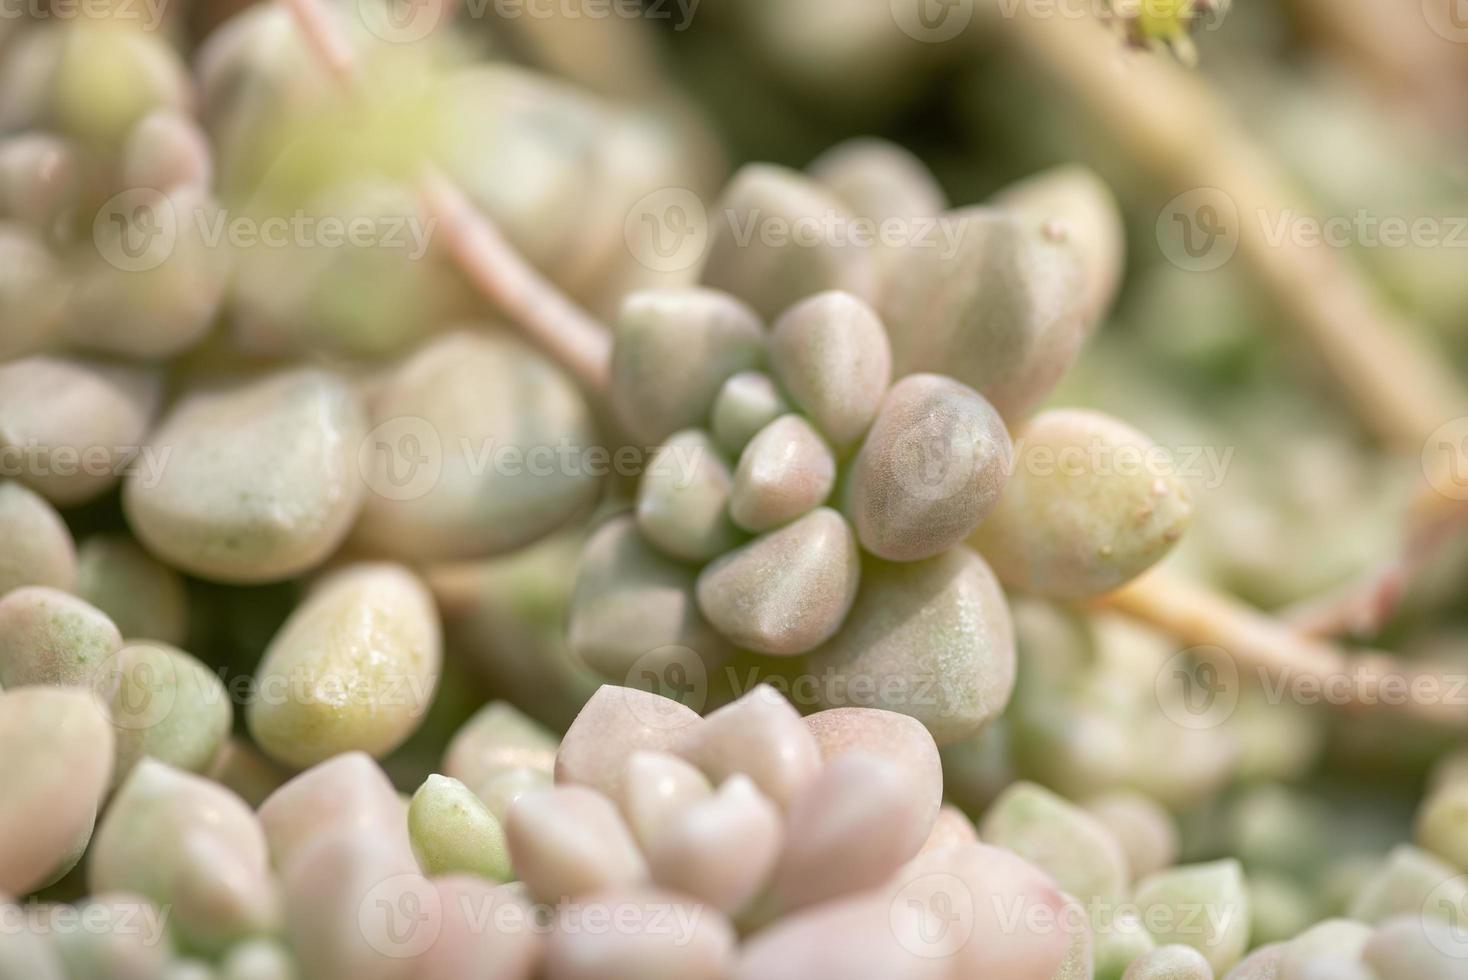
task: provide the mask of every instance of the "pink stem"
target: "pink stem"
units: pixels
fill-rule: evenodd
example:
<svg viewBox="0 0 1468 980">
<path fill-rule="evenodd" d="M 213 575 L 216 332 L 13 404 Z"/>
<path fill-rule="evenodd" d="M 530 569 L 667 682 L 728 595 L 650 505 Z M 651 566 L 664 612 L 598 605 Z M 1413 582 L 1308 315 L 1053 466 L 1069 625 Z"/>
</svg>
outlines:
<svg viewBox="0 0 1468 980">
<path fill-rule="evenodd" d="M 449 177 L 431 165 L 426 167 L 419 187 L 428 210 L 437 223 L 437 233 L 445 236 L 449 253 L 474 287 L 593 393 L 604 394 L 609 384 L 611 349 L 610 332 L 598 321 L 579 307 L 526 261 Z M 351 92 L 358 85 L 355 51 L 332 18 L 331 11 L 319 0 L 287 0 L 307 45 L 344 88 Z"/>
</svg>

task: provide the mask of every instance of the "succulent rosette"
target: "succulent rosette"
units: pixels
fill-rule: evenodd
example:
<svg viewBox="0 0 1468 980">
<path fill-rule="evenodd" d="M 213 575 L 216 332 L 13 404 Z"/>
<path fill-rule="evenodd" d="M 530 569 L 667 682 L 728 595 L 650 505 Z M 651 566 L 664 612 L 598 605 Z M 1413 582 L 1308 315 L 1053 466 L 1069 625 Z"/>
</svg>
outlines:
<svg viewBox="0 0 1468 980">
<path fill-rule="evenodd" d="M 1116 466 L 1119 457 L 1158 457 L 1147 437 L 1115 420 L 1080 410 L 1031 413 L 1060 379 L 1111 300 L 1121 268 L 1119 220 L 1105 186 L 1087 172 L 1065 168 L 1006 190 L 991 207 L 949 211 L 922 165 L 891 144 L 864 141 L 835 149 L 812 167 L 814 178 L 762 164 L 741 170 L 714 209 L 701 285 L 636 292 L 625 301 L 615 326 L 609 402 L 628 438 L 657 448 L 638 484 L 634 510 L 604 523 L 587 544 L 569 619 L 572 648 L 607 677 L 642 685 L 696 659 L 706 674 L 736 652 L 794 659 L 826 678 L 817 704 L 892 707 L 918 716 L 943 744 L 970 736 L 997 717 L 1009 700 L 1015 673 L 1013 630 L 1002 587 L 1066 600 L 1114 589 L 1161 558 L 1179 538 L 1191 515 L 1188 491 L 1163 462 L 1151 470 Z M 909 695 L 924 682 L 934 694 L 926 708 Z"/>
</svg>

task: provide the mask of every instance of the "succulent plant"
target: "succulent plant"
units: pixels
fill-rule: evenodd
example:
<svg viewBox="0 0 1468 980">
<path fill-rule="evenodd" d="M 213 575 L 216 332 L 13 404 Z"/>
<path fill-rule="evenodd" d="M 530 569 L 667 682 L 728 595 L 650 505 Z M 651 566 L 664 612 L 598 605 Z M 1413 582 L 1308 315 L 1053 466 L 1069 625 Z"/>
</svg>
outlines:
<svg viewBox="0 0 1468 980">
<path fill-rule="evenodd" d="M 941 215 L 943 199 L 915 159 L 871 141 L 836 150 L 812 168 L 817 180 L 772 166 L 748 167 L 734 178 L 718 207 L 700 287 L 647 291 L 627 298 L 615 328 L 609 399 L 622 430 L 657 449 L 639 483 L 634 515 L 613 519 L 587 549 L 569 619 L 573 650 L 611 680 L 665 685 L 667 664 L 697 659 L 706 676 L 736 650 L 777 657 L 811 656 L 810 669 L 835 673 L 843 692 L 826 694 L 822 703 L 897 706 L 855 687 L 971 676 L 982 691 L 945 693 L 936 709 L 907 707 L 947 743 L 974 732 L 1004 708 L 1013 672 L 1007 612 L 983 560 L 955 549 L 968 537 L 1006 562 L 1016 589 L 1076 597 L 1113 589 L 1162 557 L 1187 523 L 1187 492 L 1168 478 L 1108 469 L 1040 483 L 1074 508 L 1096 543 L 1080 545 L 1082 527 L 1065 527 L 1040 547 L 1091 548 L 1088 564 L 1074 569 L 1073 552 L 1052 559 L 1073 580 L 1063 585 L 1029 559 L 1024 536 L 1046 535 L 1058 520 L 1029 513 L 1044 497 L 1026 486 L 1004 493 L 1011 477 L 1036 482 L 1013 447 L 1002 409 L 1016 421 L 1056 382 L 1113 295 L 1120 262 L 1115 208 L 1103 186 L 1082 172 L 1060 172 L 1016 188 L 995 208 Z M 1094 458 L 1154 453 L 1155 447 L 1118 423 L 1100 420 L 1069 435 Z M 874 246 L 851 232 L 863 218 L 942 228 L 954 235 L 951 254 L 920 240 Z M 880 611 L 955 603 L 924 632 L 890 641 Z M 963 596 L 980 597 L 980 618 L 967 615 Z M 1002 399 L 999 411 L 980 390 Z"/>
<path fill-rule="evenodd" d="M 1154 223 L 1169 269 L 1127 235 L 1122 203 L 1080 157 L 1118 180 L 1134 231 L 1159 218 L 1140 174 L 1218 185 L 1240 208 L 1271 203 L 1269 155 L 1232 136 L 1181 76 L 1130 102 L 1100 72 L 1116 54 L 1032 10 L 982 11 L 973 3 L 728 0 L 707 13 L 714 30 L 652 32 L 655 5 L 509 16 L 499 6 L 203 0 L 140 25 L 125 3 L 0 15 L 0 980 L 960 980 L 1458 980 L 1468 959 L 1468 791 L 1451 706 L 1352 704 L 1333 719 L 1279 680 L 1381 681 L 1398 666 L 1308 610 L 1276 619 L 1174 582 L 1205 578 L 1273 611 L 1360 573 L 1399 537 L 1452 539 L 1454 512 L 1431 452 L 1456 448 L 1455 421 L 1422 459 L 1441 525 L 1396 529 L 1409 474 L 1320 409 L 1253 328 L 1269 325 L 1238 268 L 1205 278 L 1170 246 L 1187 194 Z M 1413 451 L 1454 399 L 1410 384 L 1419 330 L 1373 332 L 1371 290 L 1327 254 L 1263 248 L 1247 228 L 1239 265 L 1259 274 L 1376 425 Z M 1461 210 L 1461 187 L 1416 188 L 1418 174 L 1356 132 L 1307 124 L 1335 87 L 1250 111 L 1324 203 Z M 1389 568 L 1349 628 L 1410 653 L 1413 682 L 1462 673 L 1462 556 L 1408 553 Z M 1343 5 L 1329 26 L 1291 22 L 1290 51 L 1317 61 L 1319 32 L 1365 89 L 1409 81 L 1452 103 L 1445 58 Z M 1460 319 L 1448 252 L 1416 244 L 1359 263 L 1444 330 Z M 1207 0 L 1108 2 L 1130 42 L 1192 58 L 1191 32 L 1228 5 Z M 1098 152 L 1053 102 L 1009 94 L 1034 67 L 1085 93 L 1124 152 Z M 1255 457 L 1209 487 L 1166 447 L 1201 443 Z M 949 124 L 1014 115 L 970 149 Z M 863 123 L 901 133 L 914 150 L 870 136 L 826 147 Z M 1415 601 L 1381 637 L 1367 634 L 1409 585 Z M 741 165 L 719 196 L 718 130 Z M 1176 549 L 1197 508 L 1211 513 L 1203 539 Z M 1118 328 L 1096 335 L 1126 286 Z M 694 103 L 742 102 L 714 120 Z M 1410 829 L 1408 793 L 1427 786 Z"/>
</svg>

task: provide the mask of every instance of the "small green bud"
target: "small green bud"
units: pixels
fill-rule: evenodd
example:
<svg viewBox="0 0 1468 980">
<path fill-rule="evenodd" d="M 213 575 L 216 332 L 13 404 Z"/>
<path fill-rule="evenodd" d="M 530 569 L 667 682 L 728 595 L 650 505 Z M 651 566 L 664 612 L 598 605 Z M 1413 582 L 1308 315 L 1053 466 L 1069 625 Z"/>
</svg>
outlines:
<svg viewBox="0 0 1468 980">
<path fill-rule="evenodd" d="M 480 799 L 458 780 L 432 774 L 413 796 L 408 813 L 408 824 L 414 855 L 426 875 L 441 875 L 459 873 L 475 874 L 496 881 L 509 881 L 511 874 L 508 851 L 501 824 Z"/>
<path fill-rule="evenodd" d="M 1248 880 L 1248 888 L 1251 917 L 1251 943 L 1262 945 L 1290 940 L 1302 934 L 1320 919 L 1320 912 L 1309 890 L 1294 879 L 1276 872 L 1251 870 Z"/>
<path fill-rule="evenodd" d="M 744 371 L 730 377 L 721 388 L 712 408 L 711 424 L 714 437 L 725 451 L 736 458 L 755 434 L 777 418 L 788 413 L 790 409 L 779 390 L 767 374 L 755 371 Z"/>
<path fill-rule="evenodd" d="M 1131 965 L 1156 948 L 1156 943 L 1136 915 L 1128 911 L 1119 911 L 1107 921 L 1093 923 L 1094 941 L 1094 980 L 1121 980 Z"/>
<path fill-rule="evenodd" d="M 1125 895 L 1129 879 L 1125 854 L 1116 839 L 1101 823 L 1084 810 L 1036 784 L 1023 782 L 1014 785 L 996 800 L 979 826 L 980 836 L 985 842 L 1012 850 L 1052 876 L 1060 887 L 1088 905 L 1097 901 L 1116 901 Z"/>
</svg>

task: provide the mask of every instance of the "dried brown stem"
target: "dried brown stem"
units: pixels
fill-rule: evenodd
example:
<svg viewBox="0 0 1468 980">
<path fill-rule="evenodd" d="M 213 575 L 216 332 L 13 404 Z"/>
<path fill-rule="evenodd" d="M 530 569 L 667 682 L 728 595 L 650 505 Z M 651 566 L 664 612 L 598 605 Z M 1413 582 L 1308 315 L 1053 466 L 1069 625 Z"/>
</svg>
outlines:
<svg viewBox="0 0 1468 980">
<path fill-rule="evenodd" d="M 1313 344 L 1364 424 L 1390 446 L 1416 453 L 1440 423 L 1468 412 L 1468 397 L 1440 355 L 1423 344 L 1423 332 L 1388 308 L 1339 249 L 1310 247 L 1288 235 L 1274 241 L 1267 229 L 1289 212 L 1304 213 L 1279 166 L 1254 142 L 1243 125 L 1199 77 L 1159 57 L 1123 55 L 1115 36 L 1091 20 L 1038 16 L 1021 4 L 1012 16 L 997 18 L 1030 61 L 1058 81 L 1071 96 L 1101 118 L 1132 160 L 1176 192 L 1217 187 L 1230 197 L 1239 212 L 1239 255 L 1289 323 Z"/>
<path fill-rule="evenodd" d="M 452 256 L 472 285 L 528 336 L 565 367 L 593 394 L 604 394 L 609 380 L 611 345 L 609 330 L 568 298 L 526 261 L 448 176 L 428 164 L 424 170 L 420 190 L 425 204 Z M 347 90 L 357 85 L 355 52 L 320 0 L 287 0 L 304 39 L 317 58 Z"/>
<path fill-rule="evenodd" d="M 1468 716 L 1452 702 L 1453 682 L 1430 668 L 1403 665 L 1394 657 L 1381 653 L 1352 654 L 1330 643 L 1305 636 L 1280 621 L 1204 585 L 1188 582 L 1162 570 L 1155 570 L 1097 601 L 1099 605 L 1152 625 L 1187 645 L 1222 649 L 1243 674 L 1251 672 L 1286 692 L 1303 691 L 1317 697 L 1323 691 L 1349 698 L 1346 710 L 1391 709 L 1420 722 L 1468 729 Z M 1425 689 L 1435 693 L 1431 696 L 1416 696 Z"/>
</svg>

